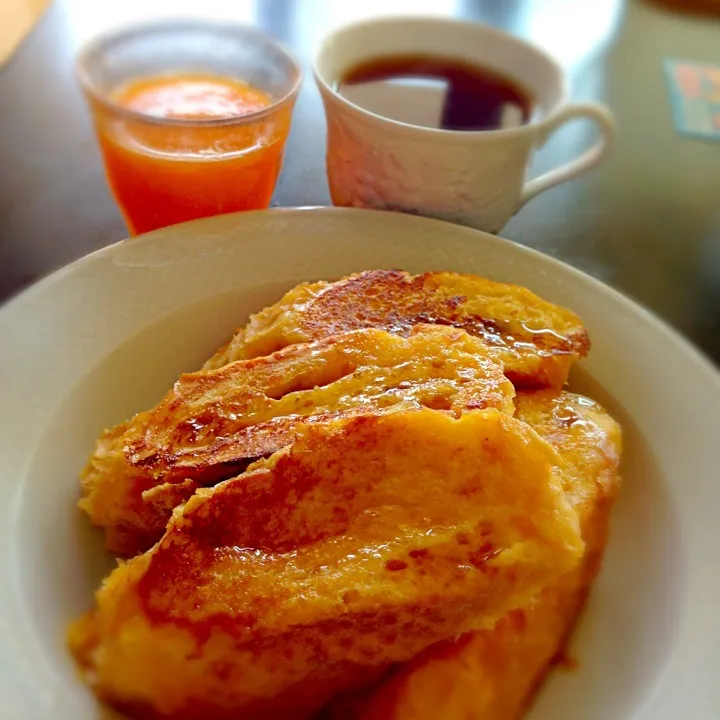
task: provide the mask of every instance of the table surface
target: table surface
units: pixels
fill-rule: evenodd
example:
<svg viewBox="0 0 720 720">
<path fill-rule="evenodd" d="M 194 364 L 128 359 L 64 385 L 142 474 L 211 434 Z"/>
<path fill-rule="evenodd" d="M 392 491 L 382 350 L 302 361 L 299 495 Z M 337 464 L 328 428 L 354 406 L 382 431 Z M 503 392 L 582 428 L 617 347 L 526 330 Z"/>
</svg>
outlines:
<svg viewBox="0 0 720 720">
<path fill-rule="evenodd" d="M 127 0 L 122 3 L 89 3 L 84 0 L 56 0 L 30 36 L 0 71 L 0 301 L 45 274 L 85 254 L 127 236 L 124 224 L 108 191 L 88 114 L 73 76 L 73 58 L 80 45 L 91 36 L 118 23 L 165 15 L 233 18 L 259 26 L 290 46 L 308 70 L 321 39 L 331 28 L 359 18 L 382 14 L 441 14 L 476 20 L 510 31 L 547 49 L 568 72 L 573 99 L 602 101 L 612 109 L 617 121 L 617 139 L 613 152 L 596 171 L 538 196 L 510 221 L 501 234 L 559 258 L 612 285 L 651 308 L 720 363 L 720 144 L 683 137 L 674 128 L 662 67 L 665 57 L 720 63 L 720 21 L 673 14 L 640 1 L 600 0 L 584 3 L 573 0 L 368 0 L 360 3 L 314 0 L 203 1 Z M 330 204 L 324 169 L 325 122 L 319 95 L 308 75 L 297 104 L 283 171 L 272 204 L 285 206 Z M 536 174 L 568 161 L 593 142 L 593 129 L 581 122 L 558 131 L 537 155 L 531 173 Z"/>
</svg>

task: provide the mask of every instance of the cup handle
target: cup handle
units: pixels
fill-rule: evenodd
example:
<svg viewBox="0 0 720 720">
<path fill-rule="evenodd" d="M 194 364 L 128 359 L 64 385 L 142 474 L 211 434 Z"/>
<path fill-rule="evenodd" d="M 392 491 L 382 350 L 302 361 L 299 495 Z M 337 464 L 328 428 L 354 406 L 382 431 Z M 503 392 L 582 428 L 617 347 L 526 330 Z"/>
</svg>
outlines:
<svg viewBox="0 0 720 720">
<path fill-rule="evenodd" d="M 549 135 L 569 120 L 577 118 L 587 118 L 593 120 L 601 131 L 601 136 L 593 147 L 577 158 L 528 182 L 524 186 L 520 204 L 520 208 L 528 201 L 540 193 L 558 184 L 577 176 L 597 164 L 609 148 L 614 134 L 614 123 L 612 115 L 609 110 L 600 104 L 590 103 L 574 103 L 566 106 L 552 120 L 542 141 L 544 143 Z"/>
</svg>

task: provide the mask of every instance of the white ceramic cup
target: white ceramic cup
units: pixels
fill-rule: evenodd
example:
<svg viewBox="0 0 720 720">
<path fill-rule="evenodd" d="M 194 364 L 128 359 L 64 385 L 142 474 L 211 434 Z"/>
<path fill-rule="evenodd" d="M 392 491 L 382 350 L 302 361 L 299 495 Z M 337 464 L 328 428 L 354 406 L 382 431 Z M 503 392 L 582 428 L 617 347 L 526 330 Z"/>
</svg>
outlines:
<svg viewBox="0 0 720 720">
<path fill-rule="evenodd" d="M 314 74 L 323 99 L 327 120 L 327 176 L 334 205 L 388 209 L 440 218 L 497 233 L 526 202 L 544 190 L 575 177 L 595 165 L 608 149 L 614 131 L 611 113 L 601 105 L 568 102 L 565 76 L 559 65 L 543 51 L 519 39 L 479 24 L 435 18 L 401 17 L 366 21 L 342 27 L 324 40 L 314 65 Z M 512 128 L 486 131 L 451 131 L 401 122 L 367 110 L 339 94 L 338 86 L 348 71 L 362 63 L 383 56 L 420 54 L 442 56 L 479 64 L 516 80 L 532 94 L 537 107 L 529 123 Z M 569 163 L 529 181 L 525 180 L 534 149 L 542 146 L 554 130 L 569 120 L 580 117 L 592 119 L 600 130 L 600 138 L 592 148 Z"/>
</svg>

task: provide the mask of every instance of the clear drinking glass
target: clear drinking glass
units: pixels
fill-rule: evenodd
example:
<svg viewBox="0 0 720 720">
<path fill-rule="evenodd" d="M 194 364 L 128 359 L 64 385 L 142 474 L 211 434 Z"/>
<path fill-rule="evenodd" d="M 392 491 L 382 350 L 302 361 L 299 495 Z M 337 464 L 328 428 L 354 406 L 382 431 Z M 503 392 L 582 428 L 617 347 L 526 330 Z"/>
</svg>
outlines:
<svg viewBox="0 0 720 720">
<path fill-rule="evenodd" d="M 255 29 L 230 23 L 193 20 L 155 22 L 121 30 L 97 39 L 83 49 L 77 61 L 77 74 L 91 109 L 109 184 L 133 235 L 191 219 L 235 211 L 268 207 L 279 174 L 295 100 L 301 81 L 301 71 L 295 59 L 277 42 Z M 220 77 L 248 84 L 268 97 L 267 106 L 248 114 L 167 117 L 131 109 L 117 100 L 119 89 L 148 78 L 164 77 Z"/>
</svg>

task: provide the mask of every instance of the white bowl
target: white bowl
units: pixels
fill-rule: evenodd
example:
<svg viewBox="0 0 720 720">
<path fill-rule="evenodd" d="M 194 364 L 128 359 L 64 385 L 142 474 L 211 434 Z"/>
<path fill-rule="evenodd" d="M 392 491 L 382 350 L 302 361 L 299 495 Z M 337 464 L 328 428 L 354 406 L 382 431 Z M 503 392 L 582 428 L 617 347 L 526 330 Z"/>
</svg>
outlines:
<svg viewBox="0 0 720 720">
<path fill-rule="evenodd" d="M 196 368 L 246 318 L 300 280 L 334 277 L 369 268 L 466 271 L 525 285 L 544 297 L 574 309 L 585 321 L 594 345 L 589 357 L 574 375 L 571 385 L 604 403 L 624 425 L 624 486 L 616 511 L 607 560 L 572 645 L 580 669 L 552 674 L 531 714 L 532 720 L 719 719 L 720 691 L 714 683 L 720 670 L 720 638 L 717 609 L 720 548 L 717 513 L 720 503 L 720 375 L 704 358 L 653 316 L 613 290 L 562 263 L 502 239 L 457 226 L 404 215 L 356 210 L 300 209 L 223 216 L 171 228 L 101 250 L 50 276 L 0 309 L 0 574 L 3 578 L 0 600 L 0 696 L 6 720 L 82 720 L 99 717 L 96 702 L 79 680 L 63 643 L 66 623 L 91 605 L 93 591 L 113 563 L 102 550 L 102 540 L 76 508 L 78 474 L 100 430 L 157 401 L 181 371 Z"/>
</svg>

